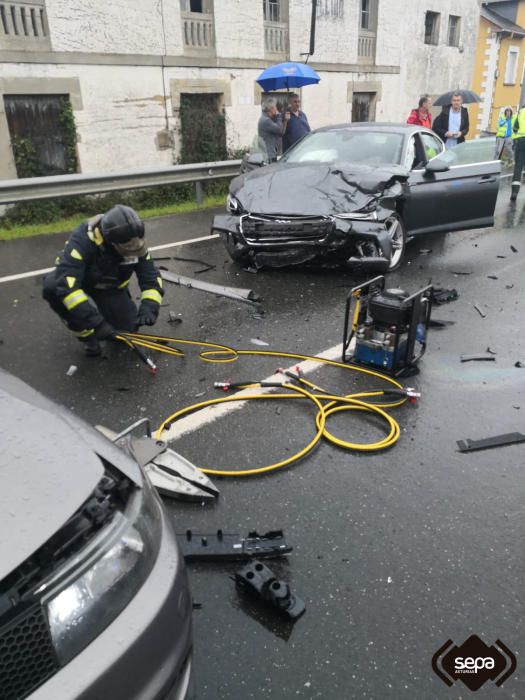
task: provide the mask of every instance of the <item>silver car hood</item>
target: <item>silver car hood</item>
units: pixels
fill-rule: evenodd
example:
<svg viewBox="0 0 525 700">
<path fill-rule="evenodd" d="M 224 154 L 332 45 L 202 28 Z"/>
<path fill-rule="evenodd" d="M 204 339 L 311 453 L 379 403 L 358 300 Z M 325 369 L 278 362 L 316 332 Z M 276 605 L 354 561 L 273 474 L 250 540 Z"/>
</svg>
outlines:
<svg viewBox="0 0 525 700">
<path fill-rule="evenodd" d="M 142 482 L 141 471 L 137 464 L 100 434 L 65 409 L 46 398 L 18 379 L 0 370 L 0 581 L 18 566 L 61 528 L 91 494 L 105 472 L 101 456 L 140 486 Z"/>
</svg>

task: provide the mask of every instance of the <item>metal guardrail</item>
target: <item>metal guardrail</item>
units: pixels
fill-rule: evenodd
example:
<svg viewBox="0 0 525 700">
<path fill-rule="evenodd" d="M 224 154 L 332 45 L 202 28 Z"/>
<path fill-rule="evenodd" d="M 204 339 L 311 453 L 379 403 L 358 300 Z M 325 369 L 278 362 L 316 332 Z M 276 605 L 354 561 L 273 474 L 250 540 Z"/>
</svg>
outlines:
<svg viewBox="0 0 525 700">
<path fill-rule="evenodd" d="M 99 173 L 89 173 L 17 179 L 13 180 L 0 180 L 0 204 L 8 204 L 23 201 L 46 199 L 76 195 L 92 194 L 112 191 L 136 189 L 179 183 L 195 183 L 222 178 L 232 178 L 239 174 L 240 160 L 224 161 L 190 164 Z M 199 187 L 196 194 L 199 196 Z"/>
</svg>

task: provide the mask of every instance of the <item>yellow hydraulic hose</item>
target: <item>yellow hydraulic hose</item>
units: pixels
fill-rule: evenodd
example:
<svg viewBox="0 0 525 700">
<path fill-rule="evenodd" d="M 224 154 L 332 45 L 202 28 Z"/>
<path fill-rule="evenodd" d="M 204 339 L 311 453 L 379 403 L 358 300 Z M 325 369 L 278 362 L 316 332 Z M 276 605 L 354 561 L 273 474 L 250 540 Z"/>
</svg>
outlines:
<svg viewBox="0 0 525 700">
<path fill-rule="evenodd" d="M 221 344 L 167 337 L 133 333 L 125 333 L 118 337 L 128 345 L 137 346 L 171 355 L 184 356 L 183 351 L 167 344 L 196 346 L 209 349 L 201 350 L 199 356 L 203 361 L 224 363 L 235 361 L 241 356 L 265 356 L 317 362 L 321 365 L 329 365 L 375 377 L 392 385 L 394 393 L 400 393 L 401 397 L 395 401 L 379 402 L 375 400 L 388 394 L 389 390 L 374 390 L 345 395 L 332 394 L 299 375 L 292 375 L 297 384 L 284 383 L 277 388 L 287 389 L 289 393 L 259 393 L 227 396 L 196 403 L 174 412 L 163 421 L 156 432 L 156 438 L 161 439 L 164 432 L 176 421 L 189 414 L 210 406 L 237 401 L 299 399 L 307 399 L 318 409 L 315 417 L 316 433 L 307 445 L 288 458 L 266 466 L 242 470 L 222 468 L 200 469 L 207 474 L 234 477 L 243 477 L 271 472 L 288 466 L 309 454 L 319 443 L 322 438 L 344 449 L 369 452 L 382 450 L 394 445 L 400 435 L 399 424 L 385 409 L 400 406 L 408 399 L 403 387 L 396 379 L 371 369 L 314 356 L 266 350 L 238 350 Z M 327 418 L 343 411 L 360 411 L 375 414 L 385 421 L 389 429 L 388 435 L 381 440 L 369 443 L 355 443 L 336 437 L 326 428 Z M 235 384 L 238 389 L 255 388 L 259 383 Z"/>
</svg>

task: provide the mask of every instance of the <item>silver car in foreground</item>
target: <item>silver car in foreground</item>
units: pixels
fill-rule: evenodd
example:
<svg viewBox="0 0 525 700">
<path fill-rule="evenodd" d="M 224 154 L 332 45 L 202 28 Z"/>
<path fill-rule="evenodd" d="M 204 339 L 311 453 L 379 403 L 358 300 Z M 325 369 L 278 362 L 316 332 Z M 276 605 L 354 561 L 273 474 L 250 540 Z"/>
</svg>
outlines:
<svg viewBox="0 0 525 700">
<path fill-rule="evenodd" d="M 71 698 L 115 700 L 180 699 L 186 698 L 191 678 L 192 643 L 191 626 L 191 600 L 184 564 L 162 504 L 136 462 L 96 431 L 13 376 L 0 370 L 1 455 L 0 460 L 0 700 L 66 700 Z"/>
</svg>

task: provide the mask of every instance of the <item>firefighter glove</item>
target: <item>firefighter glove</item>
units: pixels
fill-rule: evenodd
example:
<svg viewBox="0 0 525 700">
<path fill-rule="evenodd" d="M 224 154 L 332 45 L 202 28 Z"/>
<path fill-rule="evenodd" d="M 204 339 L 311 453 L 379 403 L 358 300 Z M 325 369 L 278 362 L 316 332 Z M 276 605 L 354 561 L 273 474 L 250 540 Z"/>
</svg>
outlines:
<svg viewBox="0 0 525 700">
<path fill-rule="evenodd" d="M 138 312 L 138 317 L 137 321 L 139 326 L 145 325 L 152 326 L 156 321 L 158 316 L 159 310 L 159 305 L 155 302 L 148 300 L 143 300 L 140 305 Z"/>
<path fill-rule="evenodd" d="M 100 325 L 96 327 L 95 331 L 94 336 L 97 340 L 112 340 L 116 338 L 117 334 L 116 330 L 107 322 L 103 321 Z"/>
</svg>

